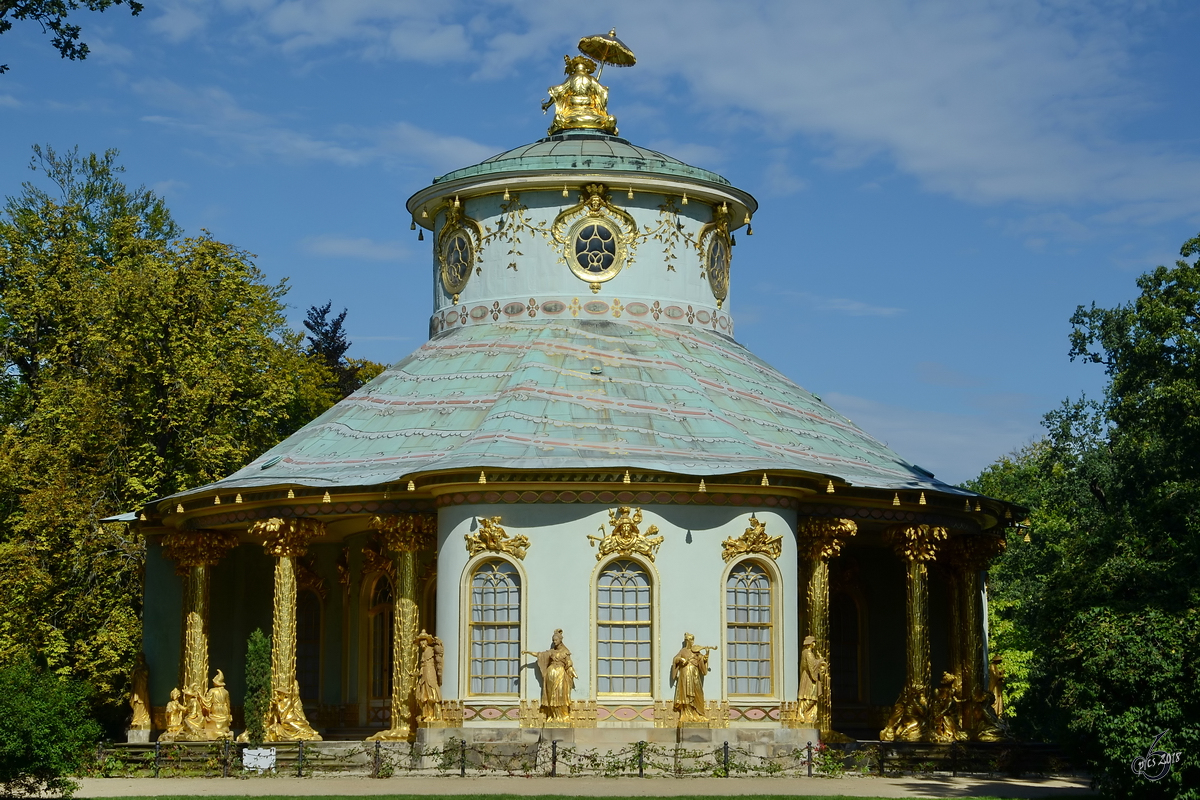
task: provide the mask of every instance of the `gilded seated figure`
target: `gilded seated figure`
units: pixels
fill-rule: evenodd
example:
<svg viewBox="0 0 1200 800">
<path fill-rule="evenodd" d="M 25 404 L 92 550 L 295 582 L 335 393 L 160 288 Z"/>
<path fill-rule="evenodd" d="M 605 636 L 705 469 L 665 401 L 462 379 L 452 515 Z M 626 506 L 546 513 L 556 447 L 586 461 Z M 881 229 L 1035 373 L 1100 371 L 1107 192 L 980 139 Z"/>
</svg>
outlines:
<svg viewBox="0 0 1200 800">
<path fill-rule="evenodd" d="M 556 112 L 548 133 L 552 135 L 566 129 L 593 129 L 602 130 L 615 135 L 617 130 L 615 117 L 607 113 L 608 89 L 599 83 L 592 75 L 596 68 L 596 62 L 584 56 L 564 56 L 567 79 L 561 84 L 548 89 L 550 97 L 542 103 L 543 113 L 553 104 Z"/>
</svg>

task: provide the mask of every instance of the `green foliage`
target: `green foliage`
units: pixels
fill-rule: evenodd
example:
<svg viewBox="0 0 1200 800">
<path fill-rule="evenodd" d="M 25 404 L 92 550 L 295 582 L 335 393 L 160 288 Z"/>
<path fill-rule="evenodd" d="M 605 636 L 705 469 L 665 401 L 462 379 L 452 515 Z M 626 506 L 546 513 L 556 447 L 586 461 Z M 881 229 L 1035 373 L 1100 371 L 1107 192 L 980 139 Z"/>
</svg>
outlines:
<svg viewBox="0 0 1200 800">
<path fill-rule="evenodd" d="M 313 306 L 309 308 L 304 326 L 308 330 L 306 352 L 325 366 L 336 379 L 331 388 L 336 389 L 340 397 L 346 397 L 371 380 L 385 369 L 384 365 L 366 360 L 345 358 L 345 353 L 352 344 L 346 337 L 343 326 L 347 313 L 346 309 L 332 319 L 328 319 L 332 306 L 331 301 L 322 306 Z"/>
<path fill-rule="evenodd" d="M 0 791 L 5 796 L 33 796 L 47 794 L 70 796 L 76 787 L 69 777 L 78 770 L 85 750 L 100 737 L 100 728 L 88 717 L 86 697 L 81 687 L 43 670 L 36 670 L 30 661 L 21 659 L 0 667 Z"/>
<path fill-rule="evenodd" d="M 43 30 L 53 34 L 52 44 L 64 59 L 81 60 L 86 58 L 90 51 L 86 43 L 80 41 L 81 27 L 67 22 L 68 12 L 78 10 L 81 6 L 89 10 L 101 12 L 114 5 L 127 4 L 133 16 L 137 16 L 143 9 L 143 5 L 135 0 L 0 0 L 0 35 L 13 28 L 13 20 L 30 20 L 40 23 Z M 0 66 L 0 73 L 7 72 L 7 64 Z"/>
<path fill-rule="evenodd" d="M 116 735 L 127 716 L 128 671 L 140 647 L 142 540 L 121 525 L 99 523 L 100 518 L 140 507 L 150 499 L 209 482 L 232 472 L 330 406 L 337 398 L 329 370 L 303 352 L 300 338 L 283 319 L 285 284 L 268 285 L 248 254 L 207 235 L 184 239 L 162 201 L 145 189 L 129 189 L 120 180 L 114 152 L 84 157 L 36 147 L 32 166 L 47 175 L 56 195 L 29 183 L 5 204 L 0 226 L 0 574 L 13 589 L 0 594 L 0 660 L 37 653 L 53 671 L 85 681 L 91 688 L 97 714 Z"/>
<path fill-rule="evenodd" d="M 1067 743 L 1095 771 L 1101 792 L 1110 797 L 1200 797 L 1200 588 L 1200 447 L 1200 266 L 1181 259 L 1174 268 L 1161 267 L 1137 279 L 1141 293 L 1135 302 L 1111 309 L 1079 308 L 1072 318 L 1071 357 L 1104 365 L 1110 379 L 1103 403 L 1070 403 L 1046 416 L 1047 438 L 990 467 L 972 485 L 979 490 L 1030 507 L 1026 543 L 1021 532 L 1010 532 L 1008 550 L 992 571 L 994 649 L 1003 654 L 1016 690 L 1010 698 L 1018 731 Z M 1130 765 L 1165 730 L 1159 750 L 1182 753 L 1182 759 L 1164 779 L 1155 783 L 1135 774 Z M 1200 254 L 1200 239 L 1192 239 L 1181 248 L 1184 258 Z"/>
<path fill-rule="evenodd" d="M 255 629 L 248 638 L 245 663 L 246 677 L 246 691 L 244 703 L 244 714 L 247 736 L 250 743 L 256 745 L 261 743 L 265 737 L 265 724 L 271 701 L 271 640 L 262 633 L 261 629 Z"/>
</svg>

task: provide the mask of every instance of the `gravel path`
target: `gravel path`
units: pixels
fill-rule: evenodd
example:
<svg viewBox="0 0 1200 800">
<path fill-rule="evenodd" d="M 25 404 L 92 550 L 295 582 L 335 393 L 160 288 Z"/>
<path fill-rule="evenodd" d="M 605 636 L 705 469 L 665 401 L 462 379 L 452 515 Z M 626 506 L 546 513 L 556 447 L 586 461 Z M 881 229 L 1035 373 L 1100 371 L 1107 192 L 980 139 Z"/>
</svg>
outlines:
<svg viewBox="0 0 1200 800">
<path fill-rule="evenodd" d="M 76 798 L 105 798 L 135 796 L 313 796 L 326 795 L 359 796 L 408 794 L 417 795 L 509 794 L 531 795 L 562 795 L 586 797 L 651 797 L 768 795 L 872 796 L 894 798 L 945 798 L 985 796 L 1007 798 L 1091 797 L 1088 780 L 1059 778 L 995 780 L 964 778 L 874 778 L 870 777 L 794 779 L 782 778 L 628 778 L 610 779 L 590 777 L 558 778 L 413 776 L 387 779 L 346 777 L 332 778 L 199 778 L 83 779 Z"/>
</svg>

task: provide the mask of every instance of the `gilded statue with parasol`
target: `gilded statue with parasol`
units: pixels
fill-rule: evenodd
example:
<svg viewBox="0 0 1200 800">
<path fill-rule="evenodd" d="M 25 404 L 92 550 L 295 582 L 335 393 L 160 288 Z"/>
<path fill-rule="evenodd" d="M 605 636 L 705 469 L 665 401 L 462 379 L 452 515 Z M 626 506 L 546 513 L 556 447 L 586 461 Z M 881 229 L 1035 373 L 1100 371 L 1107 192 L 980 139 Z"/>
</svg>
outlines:
<svg viewBox="0 0 1200 800">
<path fill-rule="evenodd" d="M 623 67 L 635 65 L 636 59 L 632 51 L 618 39 L 613 28 L 608 34 L 585 37 L 579 41 L 580 56 L 564 56 L 566 81 L 549 89 L 549 98 L 542 102 L 543 113 L 553 104 L 556 112 L 549 130 L 550 135 L 569 129 L 594 129 L 617 135 L 616 118 L 607 112 L 608 90 L 598 79 L 605 64 Z"/>
</svg>

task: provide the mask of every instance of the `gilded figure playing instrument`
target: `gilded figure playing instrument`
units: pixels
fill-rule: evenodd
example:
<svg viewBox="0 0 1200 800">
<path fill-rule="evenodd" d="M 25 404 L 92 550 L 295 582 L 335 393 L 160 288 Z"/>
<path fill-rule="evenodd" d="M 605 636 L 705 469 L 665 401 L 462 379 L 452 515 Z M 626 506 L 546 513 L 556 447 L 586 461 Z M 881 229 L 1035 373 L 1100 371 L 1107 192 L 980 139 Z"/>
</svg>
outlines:
<svg viewBox="0 0 1200 800">
<path fill-rule="evenodd" d="M 673 708 L 679 715 L 679 721 L 681 725 L 688 723 L 706 723 L 707 719 L 703 689 L 703 680 L 708 671 L 709 652 L 718 649 L 714 647 L 699 647 L 694 645 L 694 635 L 685 632 L 683 646 L 672 660 L 671 680 L 675 685 Z"/>
<path fill-rule="evenodd" d="M 132 712 L 130 730 L 147 730 L 151 728 L 150 706 L 148 684 L 148 668 L 144 652 L 140 652 L 138 656 L 131 674 L 131 686 L 129 702 Z"/>
<path fill-rule="evenodd" d="M 165 706 L 166 724 L 166 730 L 158 737 L 158 741 L 167 742 L 175 741 L 183 729 L 183 720 L 186 709 L 181 700 L 181 693 L 178 687 L 171 689 L 170 698 Z"/>
<path fill-rule="evenodd" d="M 563 83 L 549 88 L 549 97 L 540 104 L 544 113 L 553 104 L 556 112 L 549 130 L 550 136 L 565 129 L 596 129 L 617 135 L 616 118 L 607 113 L 608 89 L 592 76 L 596 69 L 596 62 L 585 56 L 568 56 L 564 56 L 566 79 Z"/>
<path fill-rule="evenodd" d="M 800 665 L 800 682 L 798 696 L 798 706 L 799 712 L 798 721 L 806 725 L 815 727 L 818 721 L 818 708 L 824 693 L 825 684 L 829 677 L 827 661 L 815 651 L 816 638 L 810 635 L 804 639 Z"/>
<path fill-rule="evenodd" d="M 441 639 L 422 630 L 416 640 L 419 650 L 418 680 L 415 689 L 415 697 L 420 711 L 419 722 L 433 722 L 442 720 L 441 705 L 442 698 L 440 688 L 443 677 L 444 646 Z"/>
<path fill-rule="evenodd" d="M 574 688 L 576 673 L 574 669 L 570 650 L 564 645 L 562 629 L 556 629 L 553 634 L 550 649 L 541 652 L 523 651 L 524 654 L 536 657 L 539 671 L 542 680 L 541 711 L 548 723 L 565 723 L 571 720 L 571 694 Z"/>
</svg>

